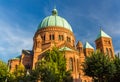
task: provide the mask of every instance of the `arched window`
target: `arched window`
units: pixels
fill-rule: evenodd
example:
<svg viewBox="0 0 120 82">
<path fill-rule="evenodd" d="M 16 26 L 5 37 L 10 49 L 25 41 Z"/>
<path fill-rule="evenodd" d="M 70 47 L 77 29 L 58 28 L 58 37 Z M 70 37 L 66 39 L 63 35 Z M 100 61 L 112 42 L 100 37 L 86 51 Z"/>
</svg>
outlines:
<svg viewBox="0 0 120 82">
<path fill-rule="evenodd" d="M 87 82 L 85 79 L 84 82 Z"/>
<path fill-rule="evenodd" d="M 67 37 L 67 42 L 71 42 L 71 41 L 70 37 Z"/>
<path fill-rule="evenodd" d="M 43 37 L 43 40 L 45 40 L 45 34 Z"/>
<path fill-rule="evenodd" d="M 112 51 L 109 47 L 109 56 L 112 57 Z"/>
<path fill-rule="evenodd" d="M 79 71 L 79 60 L 77 58 L 77 71 Z"/>
<path fill-rule="evenodd" d="M 18 65 L 15 65 L 15 69 L 19 68 L 18 67 Z"/>
<path fill-rule="evenodd" d="M 50 37 L 49 35 L 50 40 L 54 40 L 54 34 L 50 34 Z"/>
<path fill-rule="evenodd" d="M 69 69 L 73 71 L 73 59 L 71 57 L 69 60 Z"/>
<path fill-rule="evenodd" d="M 64 40 L 63 35 L 59 35 L 59 40 L 63 41 Z"/>
<path fill-rule="evenodd" d="M 106 54 L 109 55 L 109 51 L 107 47 L 106 50 Z"/>
</svg>

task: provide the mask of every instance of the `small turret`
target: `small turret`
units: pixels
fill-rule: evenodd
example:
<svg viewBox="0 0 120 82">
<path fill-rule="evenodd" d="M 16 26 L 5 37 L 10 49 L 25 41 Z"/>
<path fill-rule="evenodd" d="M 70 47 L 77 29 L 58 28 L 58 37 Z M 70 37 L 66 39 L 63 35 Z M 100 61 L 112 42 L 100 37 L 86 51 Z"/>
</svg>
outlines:
<svg viewBox="0 0 120 82">
<path fill-rule="evenodd" d="M 34 45 L 34 51 L 37 52 L 35 51 L 40 52 L 41 52 L 42 48 L 42 39 L 40 35 L 39 35 L 35 38 Z"/>
<path fill-rule="evenodd" d="M 83 47 L 82 42 L 78 41 L 77 45 L 76 46 L 76 47 L 79 52 L 83 52 Z"/>
</svg>

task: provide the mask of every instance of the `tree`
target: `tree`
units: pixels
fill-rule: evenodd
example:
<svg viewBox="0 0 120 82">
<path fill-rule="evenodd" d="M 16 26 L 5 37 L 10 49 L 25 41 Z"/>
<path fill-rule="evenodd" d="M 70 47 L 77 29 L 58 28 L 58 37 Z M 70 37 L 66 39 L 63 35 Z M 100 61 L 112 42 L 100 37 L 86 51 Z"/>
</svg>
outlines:
<svg viewBox="0 0 120 82">
<path fill-rule="evenodd" d="M 58 49 L 54 47 L 54 48 L 46 53 L 43 59 L 38 62 L 35 70 L 34 71 L 33 75 L 38 75 L 36 76 L 32 78 L 36 79 L 34 78 L 37 77 L 37 79 L 39 79 L 44 82 L 68 82 L 66 81 L 70 80 L 70 71 L 66 71 L 66 60 L 62 51 L 58 51 L 60 50 Z"/>
<path fill-rule="evenodd" d="M 7 64 L 1 60 L 0 61 L 0 82 L 13 82 L 15 77 L 14 74 L 13 74 L 9 72 Z"/>
<path fill-rule="evenodd" d="M 5 81 L 8 77 L 8 68 L 6 63 L 1 60 L 0 61 L 0 82 L 5 82 Z"/>
<path fill-rule="evenodd" d="M 16 69 L 13 74 L 14 74 L 14 75 L 16 79 L 16 81 L 18 81 L 22 80 L 23 81 L 25 77 L 26 73 L 26 71 L 23 65 L 21 64 L 19 65 L 18 65 Z"/>
<path fill-rule="evenodd" d="M 103 82 L 108 81 L 109 78 L 113 77 L 114 72 L 115 74 L 116 69 L 114 63 L 113 65 L 113 60 L 111 59 L 106 55 L 98 51 L 95 52 L 90 55 L 91 56 L 86 57 L 85 61 L 83 65 L 84 68 L 83 69 L 86 75 L 91 76 L 89 77 L 93 77 L 93 79 L 98 81 L 99 82 Z"/>
<path fill-rule="evenodd" d="M 113 77 L 108 81 L 111 82 L 116 82 L 120 81 L 120 58 L 116 56 L 114 60 L 114 64 L 116 68 L 116 74 L 115 72 L 114 77 Z"/>
</svg>

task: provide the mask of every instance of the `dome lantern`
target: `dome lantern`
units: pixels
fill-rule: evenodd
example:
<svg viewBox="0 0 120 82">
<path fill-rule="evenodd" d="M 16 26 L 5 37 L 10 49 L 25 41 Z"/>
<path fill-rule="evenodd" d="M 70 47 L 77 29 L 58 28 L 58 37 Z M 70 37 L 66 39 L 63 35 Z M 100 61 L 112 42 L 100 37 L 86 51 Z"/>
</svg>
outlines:
<svg viewBox="0 0 120 82">
<path fill-rule="evenodd" d="M 58 13 L 57 9 L 53 9 L 52 12 L 53 17 L 54 16 L 58 15 Z"/>
</svg>

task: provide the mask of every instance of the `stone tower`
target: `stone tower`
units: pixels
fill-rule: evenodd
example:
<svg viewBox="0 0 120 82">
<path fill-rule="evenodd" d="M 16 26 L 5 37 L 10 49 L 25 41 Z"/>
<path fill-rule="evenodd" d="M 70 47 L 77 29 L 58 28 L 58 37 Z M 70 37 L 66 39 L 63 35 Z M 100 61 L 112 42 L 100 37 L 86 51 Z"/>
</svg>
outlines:
<svg viewBox="0 0 120 82">
<path fill-rule="evenodd" d="M 112 38 L 101 29 L 98 35 L 96 41 L 95 39 L 96 49 L 99 50 L 105 54 L 109 55 L 109 57 L 114 58 L 114 50 L 112 42 Z"/>
<path fill-rule="evenodd" d="M 78 41 L 77 45 L 76 46 L 77 50 L 81 53 L 82 52 L 83 54 L 83 47 L 82 42 Z"/>
</svg>

